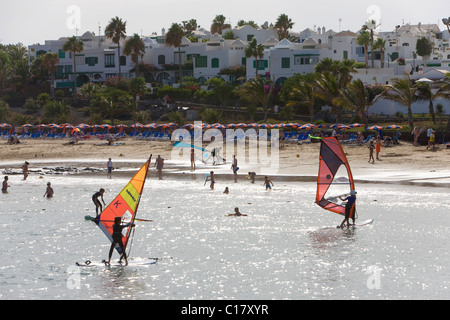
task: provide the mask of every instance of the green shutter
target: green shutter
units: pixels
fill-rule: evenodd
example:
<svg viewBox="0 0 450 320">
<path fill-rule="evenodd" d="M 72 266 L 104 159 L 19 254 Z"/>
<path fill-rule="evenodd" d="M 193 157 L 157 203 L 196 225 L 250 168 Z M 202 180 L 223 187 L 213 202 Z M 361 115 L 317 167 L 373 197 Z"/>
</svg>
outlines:
<svg viewBox="0 0 450 320">
<path fill-rule="evenodd" d="M 281 62 L 282 68 L 290 68 L 290 59 L 289 57 L 285 57 L 281 59 Z"/>
</svg>

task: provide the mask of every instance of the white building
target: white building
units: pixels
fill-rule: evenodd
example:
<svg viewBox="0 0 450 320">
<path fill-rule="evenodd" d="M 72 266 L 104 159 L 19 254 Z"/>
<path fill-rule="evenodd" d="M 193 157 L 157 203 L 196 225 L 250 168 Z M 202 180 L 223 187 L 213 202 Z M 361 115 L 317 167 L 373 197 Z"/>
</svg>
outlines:
<svg viewBox="0 0 450 320">
<path fill-rule="evenodd" d="M 95 36 L 92 32 L 87 32 L 78 38 L 83 42 L 84 48 L 83 52 L 76 55 L 75 59 L 77 75 L 77 80 L 78 86 L 88 82 L 103 82 L 111 78 L 119 76 L 119 62 L 121 67 L 121 76 L 126 77 L 130 77 L 130 70 L 135 67 L 130 58 L 121 54 L 120 59 L 118 56 L 117 45 L 104 36 Z M 74 69 L 72 52 L 66 52 L 62 49 L 68 38 L 64 37 L 56 40 L 45 41 L 45 45 L 33 45 L 28 47 L 29 51 L 30 63 L 39 56 L 48 52 L 57 53 L 60 60 L 57 66 L 55 84 L 56 88 L 74 88 Z M 122 51 L 125 41 L 121 41 L 121 45 Z"/>
<path fill-rule="evenodd" d="M 143 38 L 147 50 L 141 62 L 150 67 L 142 72 L 148 82 L 155 81 L 174 85 L 179 79 L 179 61 L 185 66 L 182 71 L 184 76 L 193 76 L 203 82 L 213 77 L 220 76 L 226 80 L 235 81 L 237 77 L 221 74 L 222 70 L 238 67 L 245 68 L 247 80 L 259 75 L 268 76 L 279 86 L 287 79 L 297 73 L 310 73 L 321 59 L 328 58 L 336 60 L 352 59 L 358 62 L 365 62 L 364 48 L 356 43 L 357 34 L 351 31 L 334 32 L 323 27 L 316 30 L 306 29 L 294 35 L 299 39 L 292 43 L 286 39 L 279 41 L 277 32 L 272 28 L 259 29 L 246 25 L 232 30 L 234 36 L 234 40 L 227 40 L 217 34 L 210 35 L 206 30 L 199 30 L 194 35 L 198 42 L 192 42 L 184 36 L 180 49 L 165 45 L 163 35 Z M 441 32 L 437 25 L 403 25 L 390 32 L 383 32 L 374 35 L 386 39 L 385 56 L 385 68 L 381 68 L 380 55 L 378 51 L 374 52 L 375 68 L 359 69 L 353 78 L 362 80 L 366 83 L 387 83 L 390 79 L 412 72 L 412 78 L 433 69 L 450 70 L 450 51 L 448 31 Z M 104 36 L 97 36 L 88 31 L 80 37 L 84 44 L 84 51 L 76 56 L 78 84 L 90 81 L 101 82 L 118 75 L 120 62 L 122 76 L 126 77 L 135 76 L 129 72 L 135 67 L 130 58 L 123 55 L 117 57 L 117 46 Z M 61 60 L 57 68 L 56 88 L 73 88 L 73 61 L 71 52 L 63 52 L 62 48 L 67 38 L 61 38 L 53 41 L 46 41 L 44 45 L 29 46 L 30 61 L 47 52 L 57 52 Z M 416 42 L 423 35 L 434 42 L 434 51 L 426 64 L 415 54 Z M 254 36 L 264 47 L 264 57 L 255 62 L 253 57 L 245 58 L 245 48 Z M 404 57 L 406 65 L 402 66 L 395 61 L 399 57 Z M 121 42 L 122 49 L 126 40 Z"/>
</svg>

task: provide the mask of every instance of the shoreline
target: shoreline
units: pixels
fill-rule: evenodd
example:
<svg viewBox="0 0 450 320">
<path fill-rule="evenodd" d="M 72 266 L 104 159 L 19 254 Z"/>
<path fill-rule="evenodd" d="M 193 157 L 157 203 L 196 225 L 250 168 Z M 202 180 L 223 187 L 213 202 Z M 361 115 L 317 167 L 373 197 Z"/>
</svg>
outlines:
<svg viewBox="0 0 450 320">
<path fill-rule="evenodd" d="M 145 162 L 149 155 L 153 154 L 150 175 L 155 177 L 154 159 L 159 155 L 166 159 L 162 178 L 187 179 L 203 179 L 209 171 L 214 171 L 217 178 L 232 181 L 231 161 L 215 166 L 197 161 L 197 170 L 191 173 L 189 161 L 170 160 L 174 148 L 169 141 L 151 141 L 126 138 L 121 140 L 121 144 L 116 146 L 98 146 L 98 140 L 87 140 L 74 145 L 66 145 L 64 140 L 24 140 L 20 145 L 8 145 L 0 139 L 0 172 L 4 175 L 20 175 L 23 162 L 28 160 L 31 175 L 38 174 L 47 176 L 65 174 L 106 176 L 106 161 L 111 157 L 116 170 L 112 171 L 114 176 L 127 176 Z M 377 183 L 450 187 L 450 150 L 439 145 L 437 151 L 427 151 L 425 146 L 417 147 L 408 142 L 402 141 L 400 145 L 392 147 L 382 147 L 379 160 L 368 164 L 368 150 L 366 146 L 342 145 L 351 166 L 355 183 Z M 310 144 L 287 144 L 279 150 L 279 167 L 275 169 L 243 162 L 247 159 L 238 156 L 239 162 L 238 181 L 246 180 L 247 172 L 254 171 L 257 175 L 257 184 L 266 175 L 275 181 L 316 182 L 318 167 L 319 142 Z M 190 149 L 186 148 L 182 151 L 188 153 Z"/>
</svg>

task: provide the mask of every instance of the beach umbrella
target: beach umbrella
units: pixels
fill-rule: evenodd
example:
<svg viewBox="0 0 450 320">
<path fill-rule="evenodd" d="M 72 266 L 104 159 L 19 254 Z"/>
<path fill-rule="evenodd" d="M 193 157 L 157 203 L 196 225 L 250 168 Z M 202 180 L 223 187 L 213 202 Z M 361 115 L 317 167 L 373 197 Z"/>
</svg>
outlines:
<svg viewBox="0 0 450 320">
<path fill-rule="evenodd" d="M 10 127 L 10 125 L 6 123 L 1 123 L 0 126 L 2 128 Z"/>
<path fill-rule="evenodd" d="M 384 128 L 384 127 L 376 125 L 369 127 L 368 130 L 377 130 L 377 131 L 385 129 Z"/>
<path fill-rule="evenodd" d="M 404 127 L 397 125 L 393 124 L 395 125 L 390 125 L 385 128 L 388 129 L 393 130 L 396 129 L 401 129 Z"/>
<path fill-rule="evenodd" d="M 260 124 L 257 126 L 261 129 L 268 129 L 272 128 L 272 125 L 271 124 L 263 123 L 265 124 Z"/>
<path fill-rule="evenodd" d="M 30 127 L 34 127 L 34 125 L 28 124 L 24 124 L 26 125 L 22 125 L 22 127 L 26 127 L 26 128 Z"/>
<path fill-rule="evenodd" d="M 350 129 L 351 129 L 351 126 L 345 125 L 341 125 L 337 128 L 345 130 Z"/>
<path fill-rule="evenodd" d="M 235 126 L 238 128 L 244 128 L 248 127 L 248 125 L 244 123 L 240 123 Z"/>
<path fill-rule="evenodd" d="M 236 124 L 229 124 L 225 126 L 230 129 L 232 128 L 236 128 Z"/>
<path fill-rule="evenodd" d="M 354 123 L 348 126 L 351 128 L 364 127 L 364 124 L 356 123 Z"/>
<path fill-rule="evenodd" d="M 256 123 L 250 123 L 252 124 L 248 124 L 248 128 L 258 128 L 258 124 Z"/>
<path fill-rule="evenodd" d="M 183 126 L 184 129 L 191 130 L 195 127 L 194 126 L 193 124 L 187 124 Z"/>
<path fill-rule="evenodd" d="M 315 127 L 313 128 L 317 129 L 326 127 L 326 125 L 322 124 L 318 124 L 313 126 Z"/>
<path fill-rule="evenodd" d="M 286 127 L 290 127 L 293 128 L 301 126 L 297 123 L 288 123 L 283 125 Z"/>
<path fill-rule="evenodd" d="M 279 128 L 283 128 L 284 126 L 284 124 L 276 124 L 272 125 L 272 128 L 278 129 Z"/>
<path fill-rule="evenodd" d="M 215 124 L 211 126 L 213 127 L 213 128 L 221 130 L 226 129 L 226 126 L 221 124 Z"/>
<path fill-rule="evenodd" d="M 298 128 L 298 129 L 303 130 L 309 130 L 314 127 L 314 125 L 309 123 L 302 125 L 299 127 Z"/>
</svg>

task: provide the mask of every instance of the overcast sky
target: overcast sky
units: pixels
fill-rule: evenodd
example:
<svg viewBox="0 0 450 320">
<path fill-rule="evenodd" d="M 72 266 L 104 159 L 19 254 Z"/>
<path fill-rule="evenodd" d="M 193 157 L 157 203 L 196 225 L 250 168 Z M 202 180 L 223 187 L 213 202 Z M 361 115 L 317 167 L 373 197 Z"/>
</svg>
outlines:
<svg viewBox="0 0 450 320">
<path fill-rule="evenodd" d="M 252 20 L 260 25 L 267 21 L 274 24 L 280 14 L 287 14 L 295 24 L 293 30 L 297 32 L 308 28 L 323 27 L 337 31 L 342 30 L 358 31 L 363 23 L 369 19 L 381 21 L 381 31 L 391 31 L 398 25 L 405 23 L 439 24 L 441 30 L 447 29 L 440 20 L 450 14 L 449 0 L 426 1 L 422 0 L 339 0 L 320 0 L 312 1 L 290 0 L 228 0 L 222 1 L 200 0 L 130 0 L 126 1 L 108 0 L 16 0 L 12 1 L 1 0 L 0 9 L 0 43 L 4 44 L 21 42 L 25 45 L 29 45 L 76 34 L 75 25 L 79 25 L 78 36 L 87 31 L 98 33 L 100 23 L 102 33 L 111 18 L 118 16 L 127 22 L 127 35 L 135 33 L 149 35 L 153 32 L 160 34 L 162 28 L 168 29 L 172 23 L 196 18 L 198 25 L 209 30 L 211 23 L 215 16 L 221 14 L 225 16 L 228 22 L 235 26 L 238 20 Z"/>
</svg>

